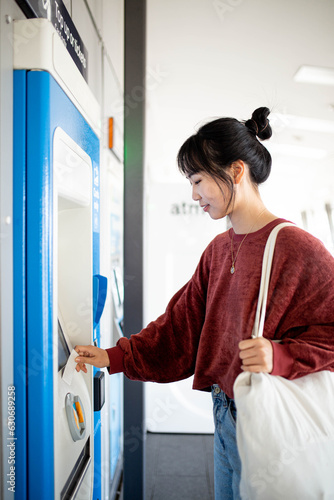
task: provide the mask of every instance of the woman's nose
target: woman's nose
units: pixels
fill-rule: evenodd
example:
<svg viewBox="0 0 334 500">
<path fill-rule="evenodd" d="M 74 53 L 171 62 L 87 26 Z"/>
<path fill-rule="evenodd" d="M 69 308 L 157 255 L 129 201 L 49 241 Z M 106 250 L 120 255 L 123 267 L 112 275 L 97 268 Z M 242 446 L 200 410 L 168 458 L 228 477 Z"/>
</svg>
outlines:
<svg viewBox="0 0 334 500">
<path fill-rule="evenodd" d="M 197 188 L 195 184 L 192 187 L 192 198 L 194 201 L 198 201 L 202 198 L 201 197 L 197 191 Z"/>
</svg>

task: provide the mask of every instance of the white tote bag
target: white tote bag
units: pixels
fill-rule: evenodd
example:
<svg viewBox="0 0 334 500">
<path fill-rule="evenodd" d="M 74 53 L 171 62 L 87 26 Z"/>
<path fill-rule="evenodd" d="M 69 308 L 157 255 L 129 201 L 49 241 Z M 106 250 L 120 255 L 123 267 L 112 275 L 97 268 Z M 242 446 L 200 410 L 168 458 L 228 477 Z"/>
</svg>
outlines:
<svg viewBox="0 0 334 500">
<path fill-rule="evenodd" d="M 240 489 L 241 499 L 249 500 L 334 500 L 334 372 L 323 371 L 292 380 L 264 373 L 243 372 L 237 378 L 234 385 L 234 394 L 237 410 L 237 443 L 242 465 Z M 292 224 L 284 223 L 275 227 L 269 236 L 264 253 L 259 298 L 252 337 L 262 337 L 266 309 L 267 295 L 272 261 L 277 233 L 281 228 Z"/>
</svg>

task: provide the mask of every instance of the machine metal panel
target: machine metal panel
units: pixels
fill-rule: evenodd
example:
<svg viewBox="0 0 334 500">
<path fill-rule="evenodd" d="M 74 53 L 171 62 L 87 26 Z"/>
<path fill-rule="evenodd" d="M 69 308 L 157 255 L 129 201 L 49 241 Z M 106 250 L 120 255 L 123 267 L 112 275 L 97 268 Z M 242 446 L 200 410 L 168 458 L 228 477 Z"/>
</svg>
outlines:
<svg viewBox="0 0 334 500">
<path fill-rule="evenodd" d="M 15 331 L 15 383 L 22 405 L 17 415 L 17 428 L 22 438 L 17 449 L 17 476 L 21 479 L 16 483 L 24 498 L 42 499 L 47 498 L 52 499 L 55 490 L 54 429 L 54 403 L 58 396 L 54 394 L 56 366 L 58 351 L 54 343 L 54 319 L 58 312 L 54 294 L 54 269 L 56 257 L 54 253 L 54 241 L 53 156 L 53 140 L 56 129 L 60 127 L 91 159 L 93 183 L 95 190 L 92 194 L 93 246 L 92 252 L 93 266 L 90 272 L 97 275 L 99 268 L 98 250 L 99 238 L 99 225 L 96 219 L 99 215 L 99 139 L 85 120 L 51 75 L 44 71 L 15 71 L 15 81 L 21 84 L 15 95 L 15 129 L 20 133 L 15 136 L 15 149 L 19 147 L 21 152 L 16 155 L 16 168 L 21 170 L 14 202 L 18 212 L 18 219 L 16 247 L 16 291 L 22 295 L 16 302 L 19 313 Z M 95 432 L 99 440 L 99 427 Z M 26 274 L 20 272 L 24 266 Z"/>
</svg>

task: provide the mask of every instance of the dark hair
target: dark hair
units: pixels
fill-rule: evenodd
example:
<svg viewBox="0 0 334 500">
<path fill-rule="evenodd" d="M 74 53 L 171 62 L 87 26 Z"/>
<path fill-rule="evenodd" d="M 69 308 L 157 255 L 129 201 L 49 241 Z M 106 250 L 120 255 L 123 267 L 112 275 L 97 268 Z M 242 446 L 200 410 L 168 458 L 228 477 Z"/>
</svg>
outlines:
<svg viewBox="0 0 334 500">
<path fill-rule="evenodd" d="M 177 159 L 179 170 L 188 177 L 199 172 L 205 172 L 211 176 L 217 181 L 221 179 L 229 188 L 231 193 L 230 204 L 234 194 L 234 185 L 232 177 L 228 174 L 228 170 L 232 163 L 238 160 L 244 161 L 249 167 L 251 179 L 256 185 L 263 183 L 269 177 L 272 162 L 270 152 L 256 139 L 264 140 L 270 138 L 272 133 L 268 118 L 270 110 L 264 106 L 254 111 L 251 119 L 242 122 L 232 118 L 220 118 L 203 125 L 198 132 L 187 139 L 178 152 Z"/>
</svg>

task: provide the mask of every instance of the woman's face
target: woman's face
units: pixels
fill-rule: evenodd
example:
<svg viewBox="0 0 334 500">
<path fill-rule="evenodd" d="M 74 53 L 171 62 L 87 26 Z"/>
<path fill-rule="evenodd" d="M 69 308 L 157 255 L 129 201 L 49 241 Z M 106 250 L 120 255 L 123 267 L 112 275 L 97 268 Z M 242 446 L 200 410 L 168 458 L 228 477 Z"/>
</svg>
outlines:
<svg viewBox="0 0 334 500">
<path fill-rule="evenodd" d="M 206 212 L 208 212 L 212 219 L 219 219 L 224 217 L 229 214 L 231 210 L 231 206 L 227 208 L 227 206 L 231 196 L 230 192 L 227 186 L 222 182 L 217 181 L 205 172 L 199 172 L 188 177 L 192 187 L 192 199 L 199 202 L 201 208 Z"/>
</svg>

